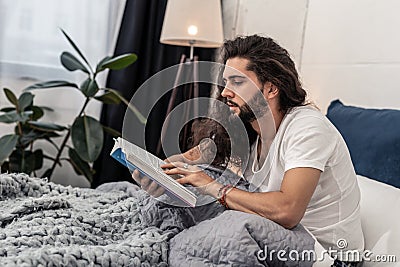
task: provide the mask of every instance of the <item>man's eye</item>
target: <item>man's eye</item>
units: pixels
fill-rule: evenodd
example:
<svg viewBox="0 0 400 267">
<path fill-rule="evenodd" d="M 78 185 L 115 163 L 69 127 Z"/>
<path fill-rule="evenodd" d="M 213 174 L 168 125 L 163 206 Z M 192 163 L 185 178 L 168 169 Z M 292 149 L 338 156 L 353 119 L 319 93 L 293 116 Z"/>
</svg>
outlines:
<svg viewBox="0 0 400 267">
<path fill-rule="evenodd" d="M 236 81 L 232 82 L 234 84 L 232 85 L 238 86 L 242 84 L 244 82 L 240 81 Z"/>
</svg>

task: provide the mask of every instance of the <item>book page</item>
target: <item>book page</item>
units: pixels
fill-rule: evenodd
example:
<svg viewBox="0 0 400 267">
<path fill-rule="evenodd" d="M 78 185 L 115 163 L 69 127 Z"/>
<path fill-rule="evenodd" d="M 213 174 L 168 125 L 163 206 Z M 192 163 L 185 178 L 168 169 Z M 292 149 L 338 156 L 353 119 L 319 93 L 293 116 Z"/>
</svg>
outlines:
<svg viewBox="0 0 400 267">
<path fill-rule="evenodd" d="M 175 178 L 171 176 L 165 174 L 163 170 L 160 165 L 166 163 L 157 157 L 136 145 L 128 142 L 122 138 L 120 145 L 126 156 L 129 161 L 138 167 L 149 175 L 149 178 L 155 179 L 163 184 L 168 184 L 173 187 L 178 187 L 180 189 L 186 188 L 180 184 L 174 179 L 179 177 L 179 174 Z M 185 189 L 189 193 L 193 193 Z"/>
<path fill-rule="evenodd" d="M 166 163 L 160 159 L 152 154 L 141 148 L 123 139 L 121 139 L 122 143 L 121 142 L 120 146 L 126 155 L 134 155 L 150 166 L 157 170 L 163 171 L 161 170 L 160 165 Z"/>
</svg>

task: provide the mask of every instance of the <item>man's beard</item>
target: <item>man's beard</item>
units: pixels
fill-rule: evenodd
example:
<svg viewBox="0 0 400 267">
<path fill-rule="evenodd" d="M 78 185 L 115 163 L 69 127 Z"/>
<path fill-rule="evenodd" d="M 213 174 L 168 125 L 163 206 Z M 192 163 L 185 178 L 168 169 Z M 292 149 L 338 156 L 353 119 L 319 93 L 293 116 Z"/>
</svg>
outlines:
<svg viewBox="0 0 400 267">
<path fill-rule="evenodd" d="M 244 104 L 243 106 L 239 107 L 240 112 L 239 113 L 239 118 L 244 122 L 248 122 L 250 123 L 256 120 L 256 116 L 248 104 Z"/>
<path fill-rule="evenodd" d="M 264 116 L 269 110 L 269 108 L 264 97 L 259 94 L 257 94 L 246 103 L 241 106 L 240 106 L 234 102 L 229 100 L 228 101 L 238 107 L 240 111 L 238 117 L 244 122 L 250 123 L 254 121 L 258 118 L 260 118 Z"/>
</svg>

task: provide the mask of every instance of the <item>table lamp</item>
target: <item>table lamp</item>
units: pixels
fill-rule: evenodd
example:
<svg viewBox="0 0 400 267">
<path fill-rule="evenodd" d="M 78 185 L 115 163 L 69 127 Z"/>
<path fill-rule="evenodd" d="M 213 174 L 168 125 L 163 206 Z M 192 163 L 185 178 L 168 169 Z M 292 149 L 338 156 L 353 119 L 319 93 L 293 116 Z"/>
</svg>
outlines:
<svg viewBox="0 0 400 267">
<path fill-rule="evenodd" d="M 190 46 L 190 60 L 193 60 L 193 53 L 194 47 L 215 48 L 219 47 L 223 41 L 223 32 L 220 0 L 168 0 L 160 39 L 160 42 L 165 44 L 181 46 Z"/>
</svg>

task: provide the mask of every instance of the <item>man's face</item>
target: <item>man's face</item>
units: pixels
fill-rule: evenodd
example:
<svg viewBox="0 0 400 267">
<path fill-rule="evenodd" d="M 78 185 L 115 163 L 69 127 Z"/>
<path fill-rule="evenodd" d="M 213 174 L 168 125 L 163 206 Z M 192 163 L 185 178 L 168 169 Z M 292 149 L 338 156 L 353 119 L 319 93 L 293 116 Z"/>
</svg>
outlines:
<svg viewBox="0 0 400 267">
<path fill-rule="evenodd" d="M 255 120 L 257 116 L 262 116 L 264 111 L 268 109 L 265 99 L 260 89 L 262 89 L 262 85 L 258 80 L 256 74 L 252 71 L 247 70 L 247 65 L 249 61 L 246 59 L 236 57 L 227 60 L 225 69 L 223 75 L 223 80 L 225 84 L 225 87 L 221 94 L 221 95 L 227 99 L 227 104 L 232 112 L 238 116 L 244 121 L 251 122 Z"/>
</svg>

